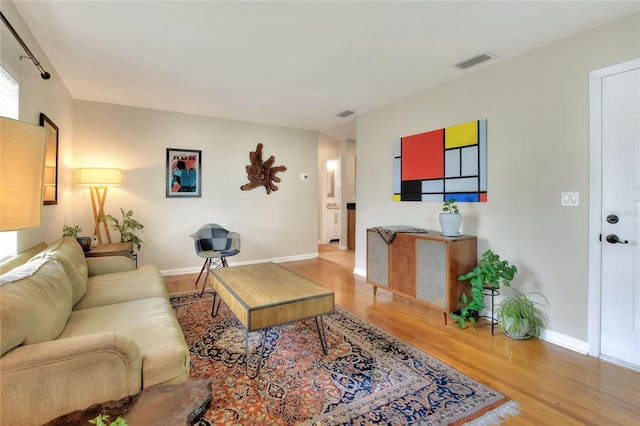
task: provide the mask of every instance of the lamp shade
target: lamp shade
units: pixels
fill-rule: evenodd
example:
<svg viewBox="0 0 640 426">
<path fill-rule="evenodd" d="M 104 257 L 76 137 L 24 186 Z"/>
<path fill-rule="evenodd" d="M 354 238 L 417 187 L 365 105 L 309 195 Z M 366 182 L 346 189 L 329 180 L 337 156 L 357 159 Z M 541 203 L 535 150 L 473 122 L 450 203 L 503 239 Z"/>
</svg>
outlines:
<svg viewBox="0 0 640 426">
<path fill-rule="evenodd" d="M 81 168 L 77 170 L 77 185 L 96 186 L 117 186 L 122 185 L 122 170 L 113 168 Z"/>
<path fill-rule="evenodd" d="M 43 191 L 43 175 L 45 154 L 46 132 L 44 127 L 7 118 L 0 116 L 0 231 L 10 231 L 40 226 L 42 219 Z"/>
<path fill-rule="evenodd" d="M 44 185 L 55 185 L 55 175 L 56 171 L 55 167 L 50 167 L 45 165 L 44 170 Z"/>
</svg>

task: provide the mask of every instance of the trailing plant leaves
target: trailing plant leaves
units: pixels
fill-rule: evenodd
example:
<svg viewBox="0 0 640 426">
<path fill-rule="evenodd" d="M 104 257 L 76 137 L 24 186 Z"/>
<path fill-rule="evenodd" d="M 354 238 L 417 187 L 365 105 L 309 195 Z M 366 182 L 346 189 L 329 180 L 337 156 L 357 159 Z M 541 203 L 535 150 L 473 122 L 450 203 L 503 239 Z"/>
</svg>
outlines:
<svg viewBox="0 0 640 426">
<path fill-rule="evenodd" d="M 509 265 L 508 261 L 500 259 L 500 256 L 494 253 L 490 250 L 486 250 L 483 254 L 481 259 L 477 266 L 471 271 L 456 278 L 461 281 L 469 280 L 471 287 L 471 301 L 464 294 L 461 298 L 461 302 L 466 306 L 461 309 L 458 319 L 461 328 L 464 328 L 464 321 L 460 322 L 460 317 L 469 319 L 475 325 L 475 318 L 471 316 L 471 312 L 478 312 L 485 308 L 483 292 L 485 288 L 498 288 L 502 285 L 509 287 L 511 286 L 511 282 L 517 273 L 517 267 L 514 265 Z"/>
</svg>

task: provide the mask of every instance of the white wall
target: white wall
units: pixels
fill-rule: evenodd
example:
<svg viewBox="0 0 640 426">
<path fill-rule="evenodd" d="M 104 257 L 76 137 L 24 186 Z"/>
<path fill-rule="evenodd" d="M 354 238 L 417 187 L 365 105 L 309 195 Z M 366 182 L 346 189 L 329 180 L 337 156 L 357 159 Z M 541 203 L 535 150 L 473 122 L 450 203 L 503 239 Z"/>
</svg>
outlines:
<svg viewBox="0 0 640 426">
<path fill-rule="evenodd" d="M 145 244 L 139 254 L 139 264 L 153 263 L 166 273 L 183 272 L 185 268 L 197 268 L 203 263 L 195 254 L 190 234 L 206 223 L 216 223 L 241 234 L 242 248 L 240 254 L 229 259 L 230 264 L 313 255 L 317 254 L 316 235 L 317 133 L 309 131 L 85 101 L 75 101 L 74 167 L 115 167 L 124 169 L 124 186 L 110 188 L 105 207 L 105 213 L 120 216 L 120 208 L 134 210 L 134 217 L 146 226 L 141 236 Z M 177 198 L 165 197 L 166 147 L 202 150 L 202 198 Z M 276 184 L 279 188 L 268 196 L 264 187 L 242 192 L 240 186 L 248 182 L 245 166 L 249 164 L 249 151 L 255 151 L 258 143 L 263 143 L 263 162 L 274 154 L 276 165 L 285 165 L 287 170 L 276 175 L 283 180 Z M 74 199 L 74 218 L 86 229 L 91 228 L 92 213 L 88 188 L 74 186 L 72 190 Z M 303 182 L 298 178 L 302 172 L 310 174 L 310 181 Z"/>
<path fill-rule="evenodd" d="M 437 218 L 441 208 L 440 203 L 393 203 L 392 198 L 392 139 L 484 118 L 488 119 L 488 203 L 461 203 L 464 233 L 478 235 L 478 255 L 489 248 L 517 265 L 520 271 L 515 283 L 522 291 L 542 291 L 550 301 L 548 330 L 582 341 L 587 339 L 588 200 L 589 166 L 588 76 L 590 71 L 640 57 L 640 16 L 638 14 L 483 69 L 415 96 L 357 116 L 357 229 L 356 270 L 366 271 L 366 227 L 401 224 L 439 229 Z M 580 207 L 560 207 L 560 196 L 563 191 L 580 192 Z"/>
<path fill-rule="evenodd" d="M 515 284 L 526 291 L 541 291 L 550 299 L 550 330 L 584 341 L 587 335 L 588 125 L 588 71 L 640 57 L 639 14 L 494 65 L 418 95 L 357 116 L 357 270 L 366 270 L 366 228 L 386 224 L 406 224 L 436 229 L 440 205 L 425 203 L 392 203 L 392 139 L 481 118 L 488 119 L 489 161 L 489 202 L 480 204 L 463 204 L 463 232 L 479 236 L 479 253 L 489 248 L 516 263 L 521 271 Z M 214 221 L 242 233 L 243 250 L 233 261 L 244 262 L 316 253 L 318 164 L 317 135 L 313 132 L 73 100 L 11 3 L 2 1 L 3 12 L 52 77 L 43 81 L 31 61 L 18 59 L 24 53 L 4 25 L 0 25 L 0 59 L 18 78 L 20 85 L 20 119 L 36 124 L 42 111 L 60 127 L 58 205 L 44 207 L 43 226 L 18 233 L 19 250 L 43 241 L 51 242 L 60 235 L 63 224 L 80 224 L 87 231 L 93 228 L 88 189 L 74 186 L 74 169 L 83 166 L 111 166 L 125 168 L 125 186 L 110 190 L 106 211 L 117 215 L 119 207 L 133 209 L 145 228 L 140 263 L 157 263 L 164 271 L 197 268 L 201 262 L 195 257 L 189 235 L 201 224 Z M 165 150 L 168 146 L 203 150 L 203 197 L 199 199 L 166 199 L 164 195 Z M 262 188 L 241 192 L 239 186 L 247 182 L 244 168 L 258 141 L 264 144 L 265 157 L 275 155 L 277 164 L 289 168 L 281 176 L 280 190 L 267 196 Z M 561 191 L 581 192 L 579 208 L 560 207 Z M 312 178 L 304 184 L 297 177 L 305 171 Z"/>
<path fill-rule="evenodd" d="M 43 67 L 52 77 L 48 80 L 43 80 L 38 70 L 29 59 L 19 59 L 26 54 L 4 23 L 0 24 L 0 58 L 3 68 L 7 69 L 18 80 L 20 87 L 20 99 L 19 120 L 39 124 L 39 114 L 43 111 L 59 128 L 58 179 L 58 205 L 48 205 L 43 207 L 43 226 L 26 230 L 18 231 L 17 246 L 18 253 L 42 241 L 51 242 L 62 235 L 62 226 L 68 221 L 71 210 L 71 198 L 68 190 L 71 180 L 71 171 L 68 167 L 72 160 L 73 122 L 73 110 L 71 97 L 56 72 L 15 9 L 11 2 L 2 1 L 2 11 L 17 32 Z"/>
<path fill-rule="evenodd" d="M 317 133 L 312 131 L 285 128 L 73 100 L 54 69 L 11 3 L 2 1 L 2 11 L 43 66 L 51 75 L 51 80 L 43 80 L 31 61 L 19 59 L 25 53 L 4 25 L 0 25 L 1 62 L 20 82 L 20 120 L 37 123 L 42 111 L 60 128 L 58 205 L 44 206 L 43 226 L 18 232 L 18 252 L 43 241 L 52 242 L 61 235 L 63 225 L 81 225 L 84 235 L 90 235 L 94 229 L 88 188 L 75 186 L 75 168 L 105 165 L 125 169 L 125 186 L 109 189 L 106 205 L 106 212 L 118 216 L 120 207 L 134 210 L 136 218 L 146 226 L 141 236 L 146 243 L 139 255 L 139 264 L 155 263 L 165 272 L 183 272 L 199 268 L 201 261 L 195 255 L 190 234 L 204 223 L 216 222 L 242 234 L 242 252 L 229 261 L 235 263 L 308 257 L 316 254 L 317 192 Z M 167 147 L 198 149 L 203 153 L 203 197 L 195 199 L 166 199 L 164 183 Z M 263 160 L 274 154 L 276 165 L 286 165 L 287 171 L 277 174 L 282 180 L 277 191 L 267 196 L 264 187 L 242 192 L 239 187 L 248 182 L 245 167 L 249 162 L 249 152 L 254 151 L 259 142 L 263 143 Z M 309 182 L 301 182 L 298 177 L 302 172 L 310 174 Z"/>
</svg>

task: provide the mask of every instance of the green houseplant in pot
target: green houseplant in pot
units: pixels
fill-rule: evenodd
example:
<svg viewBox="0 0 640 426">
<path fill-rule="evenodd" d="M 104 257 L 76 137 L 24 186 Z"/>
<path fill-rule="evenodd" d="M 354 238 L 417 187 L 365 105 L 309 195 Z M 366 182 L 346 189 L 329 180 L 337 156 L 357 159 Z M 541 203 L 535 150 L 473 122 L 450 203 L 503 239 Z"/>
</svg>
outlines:
<svg viewBox="0 0 640 426">
<path fill-rule="evenodd" d="M 511 282 L 517 273 L 517 267 L 502 259 L 491 250 L 487 250 L 483 255 L 477 266 L 471 271 L 458 277 L 459 282 L 468 280 L 471 286 L 469 296 L 465 293 L 460 297 L 464 307 L 457 313 L 452 314 L 453 319 L 458 322 L 459 328 L 464 329 L 467 319 L 475 326 L 478 313 L 485 308 L 483 291 L 487 288 L 499 289 L 501 285 L 510 287 Z"/>
<path fill-rule="evenodd" d="M 145 227 L 133 217 L 133 211 L 131 210 L 126 212 L 121 208 L 122 217 L 121 221 L 111 215 L 106 215 L 100 219 L 112 222 L 111 228 L 119 232 L 121 237 L 121 242 L 132 241 L 139 251 L 143 243 L 143 242 L 133 231 L 141 230 Z"/>
<path fill-rule="evenodd" d="M 545 304 L 534 301 L 529 296 L 535 294 L 541 296 L 546 301 L 543 294 L 537 292 L 525 294 L 513 288 L 514 294 L 502 301 L 496 310 L 496 316 L 498 323 L 507 337 L 520 340 L 539 336 L 541 328 L 545 325 L 547 319 L 544 313 L 541 309 Z"/>
<path fill-rule="evenodd" d="M 84 252 L 88 252 L 90 250 L 91 242 L 91 237 L 80 237 L 78 233 L 82 232 L 82 228 L 77 225 L 71 226 L 63 225 L 63 237 L 72 237 L 76 239 L 82 248 Z"/>
<path fill-rule="evenodd" d="M 456 200 L 455 198 L 445 199 L 442 211 L 439 216 L 439 220 L 443 237 L 444 236 L 460 236 L 459 230 L 461 225 L 462 216 L 459 212 L 459 207 L 455 204 Z"/>
</svg>

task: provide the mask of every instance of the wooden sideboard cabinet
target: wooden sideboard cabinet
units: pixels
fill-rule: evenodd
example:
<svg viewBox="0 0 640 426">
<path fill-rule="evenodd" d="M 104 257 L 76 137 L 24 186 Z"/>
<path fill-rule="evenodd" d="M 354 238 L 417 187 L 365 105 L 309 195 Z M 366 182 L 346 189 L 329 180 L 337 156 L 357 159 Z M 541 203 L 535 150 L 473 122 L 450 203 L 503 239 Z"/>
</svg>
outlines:
<svg viewBox="0 0 640 426">
<path fill-rule="evenodd" d="M 444 237 L 437 231 L 429 231 L 425 233 L 397 233 L 390 245 L 374 229 L 370 227 L 367 231 L 367 282 L 374 286 L 374 295 L 378 287 L 420 301 L 444 313 L 445 321 L 447 313 L 458 311 L 462 306 L 459 298 L 469 290 L 469 284 L 457 280 L 458 276 L 470 271 L 477 265 L 477 240 L 475 236 L 462 235 L 458 237 Z"/>
</svg>

